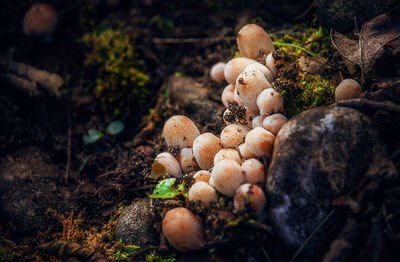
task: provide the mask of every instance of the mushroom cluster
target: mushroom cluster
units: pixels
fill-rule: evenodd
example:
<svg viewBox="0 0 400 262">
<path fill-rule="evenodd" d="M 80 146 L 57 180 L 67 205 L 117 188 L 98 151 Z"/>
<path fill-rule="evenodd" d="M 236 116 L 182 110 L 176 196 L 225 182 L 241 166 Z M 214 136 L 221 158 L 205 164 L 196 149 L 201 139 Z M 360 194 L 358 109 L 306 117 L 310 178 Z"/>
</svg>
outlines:
<svg viewBox="0 0 400 262">
<path fill-rule="evenodd" d="M 253 24 L 248 24 L 239 31 L 237 38 L 237 43 L 241 57 L 232 59 L 227 63 L 218 63 L 210 70 L 210 78 L 217 82 L 229 82 L 222 94 L 222 102 L 227 108 L 224 114 L 224 120 L 227 124 L 219 136 L 211 133 L 201 133 L 196 126 L 188 117 L 180 115 L 173 116 L 166 121 L 162 134 L 167 146 L 181 149 L 178 156 L 174 157 L 171 153 L 163 152 L 158 155 L 155 160 L 165 166 L 168 175 L 174 177 L 182 177 L 185 173 L 193 176 L 194 182 L 188 193 L 189 200 L 201 201 L 205 206 L 209 206 L 211 202 L 218 202 L 221 195 L 232 199 L 234 210 L 239 211 L 248 211 L 261 218 L 266 204 L 266 199 L 264 191 L 265 173 L 265 167 L 263 163 L 263 156 L 270 156 L 275 137 L 287 119 L 282 113 L 283 109 L 283 100 L 280 94 L 271 87 L 277 72 L 272 54 L 274 47 L 268 33 L 258 26 Z M 179 208 L 170 210 L 163 220 L 163 230 L 166 237 L 175 248 L 182 251 L 189 251 L 201 248 L 204 244 L 203 240 L 202 223 L 192 212 Z M 181 234 L 181 229 L 177 227 L 177 233 L 173 234 L 172 226 L 183 224 L 185 220 L 190 221 L 196 236 L 188 237 L 190 229 Z M 171 215 L 183 213 L 188 215 Z"/>
</svg>

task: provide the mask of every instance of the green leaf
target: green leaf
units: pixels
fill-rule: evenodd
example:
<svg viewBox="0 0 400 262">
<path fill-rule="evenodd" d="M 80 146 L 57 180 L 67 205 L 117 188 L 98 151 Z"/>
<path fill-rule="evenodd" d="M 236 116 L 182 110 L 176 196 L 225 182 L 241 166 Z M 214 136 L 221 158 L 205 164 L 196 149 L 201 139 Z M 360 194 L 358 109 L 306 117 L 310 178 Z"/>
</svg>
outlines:
<svg viewBox="0 0 400 262">
<path fill-rule="evenodd" d="M 172 198 L 176 196 L 181 195 L 187 196 L 187 192 L 185 190 L 184 186 L 184 182 L 183 182 L 176 187 L 176 188 L 172 186 L 176 183 L 176 178 L 170 178 L 162 180 L 161 180 L 154 190 L 150 198 L 164 198 L 162 199 L 168 198 Z"/>
<path fill-rule="evenodd" d="M 104 134 L 100 131 L 96 129 L 89 129 L 87 133 L 87 134 L 84 135 L 83 138 L 85 144 L 91 144 L 96 142 L 104 136 Z"/>
<path fill-rule="evenodd" d="M 118 121 L 113 121 L 109 123 L 106 129 L 109 134 L 112 135 L 116 135 L 120 133 L 124 130 L 124 123 L 121 121 L 120 121 L 116 120 Z"/>
</svg>

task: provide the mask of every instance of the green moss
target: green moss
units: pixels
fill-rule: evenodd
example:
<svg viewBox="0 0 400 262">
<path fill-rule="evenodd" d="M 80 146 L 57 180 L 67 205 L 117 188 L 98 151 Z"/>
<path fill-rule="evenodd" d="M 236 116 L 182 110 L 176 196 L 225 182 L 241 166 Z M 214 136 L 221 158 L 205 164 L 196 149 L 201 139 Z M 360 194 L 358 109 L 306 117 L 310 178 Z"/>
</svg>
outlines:
<svg viewBox="0 0 400 262">
<path fill-rule="evenodd" d="M 93 67 L 97 73 L 97 77 L 95 91 L 96 97 L 100 99 L 102 107 L 107 116 L 111 117 L 115 117 L 141 107 L 146 101 L 149 95 L 149 91 L 146 87 L 149 81 L 149 76 L 143 72 L 143 61 L 140 60 L 135 53 L 134 47 L 131 42 L 131 37 L 125 28 L 123 23 L 118 22 L 112 26 L 107 21 L 102 23 L 92 32 L 86 33 L 82 36 L 81 41 L 87 48 L 86 58 L 84 63 L 85 67 Z"/>
<path fill-rule="evenodd" d="M 4 247 L 0 245 L 0 262 L 10 262 L 15 261 L 15 253 L 11 248 L 5 247 Z"/>
</svg>

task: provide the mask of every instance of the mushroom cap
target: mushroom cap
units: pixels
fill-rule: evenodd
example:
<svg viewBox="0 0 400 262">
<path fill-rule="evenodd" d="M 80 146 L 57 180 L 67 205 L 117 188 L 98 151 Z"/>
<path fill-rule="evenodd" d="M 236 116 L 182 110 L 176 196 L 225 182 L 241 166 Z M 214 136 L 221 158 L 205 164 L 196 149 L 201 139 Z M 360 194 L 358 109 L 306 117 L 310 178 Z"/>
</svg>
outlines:
<svg viewBox="0 0 400 262">
<path fill-rule="evenodd" d="M 213 81 L 217 82 L 221 82 L 225 81 L 224 71 L 225 69 L 226 63 L 222 62 L 219 62 L 215 64 L 211 67 L 210 73 L 210 77 Z"/>
<path fill-rule="evenodd" d="M 235 87 L 242 103 L 251 111 L 249 112 L 255 115 L 258 115 L 259 109 L 257 106 L 257 98 L 264 89 L 271 88 L 270 84 L 265 77 L 260 71 L 256 70 L 245 70 L 238 76 Z"/>
<path fill-rule="evenodd" d="M 224 88 L 224 89 L 221 96 L 221 99 L 225 107 L 228 107 L 228 102 L 230 101 L 234 101 L 234 89 L 235 91 L 234 85 L 230 84 Z"/>
<path fill-rule="evenodd" d="M 193 176 L 193 178 L 194 178 L 196 182 L 202 181 L 208 183 L 209 183 L 209 180 L 211 176 L 211 173 L 209 171 L 205 170 L 200 170 L 196 172 Z"/>
<path fill-rule="evenodd" d="M 234 149 L 222 149 L 215 155 L 214 160 L 214 165 L 218 162 L 222 160 L 229 159 L 233 160 L 239 164 L 241 164 L 241 159 L 239 153 Z"/>
<path fill-rule="evenodd" d="M 178 207 L 171 210 L 167 212 L 162 222 L 162 230 L 164 234 L 170 243 L 177 249 L 183 252 L 187 252 L 200 249 L 204 247 L 205 243 L 204 238 L 204 229 L 201 220 L 197 217 L 190 211 L 187 209 L 182 207 Z"/>
<path fill-rule="evenodd" d="M 241 58 L 236 58 L 232 59 L 226 64 L 224 72 L 225 78 L 227 82 L 231 84 L 235 84 L 235 82 L 240 73 L 250 64 L 252 63 L 256 63 L 257 61 L 243 57 L 239 57 Z"/>
<path fill-rule="evenodd" d="M 221 135 L 221 141 L 224 147 L 229 148 L 235 148 L 239 146 L 244 140 L 245 137 L 250 130 L 250 128 L 240 124 L 232 124 L 228 125 L 222 130 Z"/>
<path fill-rule="evenodd" d="M 188 173 L 194 171 L 195 171 L 198 166 L 196 160 L 195 160 L 192 148 L 182 148 L 179 156 L 178 159 L 183 172 Z"/>
<path fill-rule="evenodd" d="M 247 159 L 252 158 L 254 158 L 259 157 L 257 155 L 251 152 L 248 148 L 247 144 L 243 143 L 238 146 L 238 150 L 242 158 Z"/>
<path fill-rule="evenodd" d="M 275 60 L 272 54 L 273 53 L 271 53 L 267 55 L 266 60 L 266 67 L 270 70 L 274 77 L 276 77 L 278 73 L 278 70 L 275 64 Z"/>
<path fill-rule="evenodd" d="M 218 197 L 216 192 L 214 188 L 207 183 L 202 181 L 198 181 L 200 182 L 195 182 L 191 187 L 188 193 L 189 199 L 189 201 L 200 201 L 207 205 L 211 202 L 216 202 L 218 201 Z"/>
<path fill-rule="evenodd" d="M 236 88 L 234 90 L 234 101 L 238 103 L 240 106 L 244 106 L 244 105 L 238 94 L 238 92 Z"/>
<path fill-rule="evenodd" d="M 249 65 L 244 69 L 247 70 L 256 70 L 262 73 L 265 77 L 267 81 L 271 84 L 274 80 L 274 76 L 270 70 L 266 66 L 262 64 L 257 62 L 258 63 L 253 63 Z"/>
<path fill-rule="evenodd" d="M 275 49 L 271 39 L 267 32 L 261 27 L 255 24 L 247 24 L 240 29 L 237 35 L 237 43 L 239 51 L 241 57 L 245 57 L 253 59 L 257 58 L 261 55 L 267 54 L 273 52 Z"/>
<path fill-rule="evenodd" d="M 253 184 L 264 184 L 265 180 L 265 172 L 264 165 L 258 160 L 254 158 L 252 158 L 245 160 L 242 164 L 242 169 L 244 173 L 246 181 L 247 182 Z"/>
<path fill-rule="evenodd" d="M 258 96 L 256 100 L 257 107 L 259 108 L 260 114 L 265 115 L 270 115 L 274 113 L 281 112 L 283 111 L 283 97 L 276 91 L 272 88 L 268 88 L 264 90 L 258 95 Z"/>
<path fill-rule="evenodd" d="M 253 129 L 246 135 L 245 142 L 250 152 L 254 154 L 258 157 L 262 156 L 263 154 L 270 155 L 274 142 L 275 136 L 270 132 L 261 127 L 257 127 Z"/>
<path fill-rule="evenodd" d="M 55 29 L 57 24 L 57 13 L 53 6 L 46 4 L 33 4 L 30 8 L 26 13 L 24 17 L 23 24 L 23 30 L 26 35 L 31 36 L 39 36 L 48 35 L 52 33 Z"/>
<path fill-rule="evenodd" d="M 361 87 L 358 82 L 353 79 L 345 79 L 336 87 L 335 92 L 335 101 L 337 102 L 343 100 L 357 98 L 361 93 Z"/>
<path fill-rule="evenodd" d="M 195 125 L 188 117 L 180 115 L 176 115 L 169 118 L 164 125 L 163 132 L 163 136 L 168 146 L 178 146 L 181 148 L 192 147 L 194 140 L 200 135 L 200 131 Z"/>
<path fill-rule="evenodd" d="M 259 127 L 263 127 L 263 122 L 265 118 L 265 116 L 263 115 L 259 115 L 255 117 L 254 117 L 252 121 L 252 128 Z"/>
<path fill-rule="evenodd" d="M 222 146 L 221 140 L 217 137 L 211 133 L 204 133 L 197 137 L 193 143 L 193 150 L 195 158 L 200 168 L 206 170 L 210 169 L 213 165 L 214 157 L 217 152 L 221 150 Z"/>
<path fill-rule="evenodd" d="M 163 153 L 158 154 L 155 159 L 158 163 L 162 164 L 166 169 L 167 174 L 174 177 L 180 177 L 182 176 L 182 172 L 181 167 L 178 161 L 171 153 L 167 152 L 163 152 Z"/>
<path fill-rule="evenodd" d="M 242 185 L 236 190 L 234 198 L 234 206 L 235 210 L 242 211 L 240 210 L 245 210 L 247 206 L 251 207 L 252 211 L 257 214 L 261 214 L 266 204 L 266 199 L 265 194 L 261 188 L 258 186 L 247 183 Z"/>
<path fill-rule="evenodd" d="M 265 117 L 265 118 L 263 121 L 262 125 L 266 130 L 271 132 L 272 133 L 276 136 L 283 125 L 287 122 L 287 119 L 283 114 L 277 113 Z"/>
<path fill-rule="evenodd" d="M 227 159 L 226 160 L 222 160 L 217 163 L 213 168 L 211 173 L 210 184 L 211 185 L 216 188 L 216 190 L 225 195 L 229 197 L 233 197 L 237 188 L 246 181 L 240 165 L 233 160 Z"/>
</svg>

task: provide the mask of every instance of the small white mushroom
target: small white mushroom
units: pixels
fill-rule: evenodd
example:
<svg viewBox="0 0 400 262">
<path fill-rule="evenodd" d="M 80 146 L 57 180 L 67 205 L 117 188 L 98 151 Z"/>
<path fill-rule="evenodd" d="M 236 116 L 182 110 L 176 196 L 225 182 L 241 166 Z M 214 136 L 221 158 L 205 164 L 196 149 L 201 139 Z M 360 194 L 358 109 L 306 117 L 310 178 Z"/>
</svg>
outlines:
<svg viewBox="0 0 400 262">
<path fill-rule="evenodd" d="M 268 88 L 264 90 L 258 95 L 256 102 L 260 112 L 260 114 L 265 115 L 269 115 L 275 113 L 284 111 L 283 110 L 283 97 L 277 92 L 272 88 Z"/>
<path fill-rule="evenodd" d="M 262 125 L 266 130 L 271 132 L 272 133 L 276 136 L 283 125 L 287 122 L 287 118 L 282 114 L 278 113 L 274 114 L 273 114 L 266 117 L 265 118 L 262 124 Z"/>
<path fill-rule="evenodd" d="M 195 125 L 188 117 L 180 115 L 176 115 L 169 118 L 166 122 L 163 129 L 163 136 L 168 146 L 179 146 L 180 148 L 191 147 L 195 139 L 200 135 L 200 131 Z"/>
<path fill-rule="evenodd" d="M 261 72 L 265 77 L 267 81 L 271 84 L 274 80 L 274 77 L 272 73 L 267 67 L 262 64 L 257 62 L 258 63 L 253 63 L 249 65 L 244 69 L 247 70 L 257 70 Z"/>
<path fill-rule="evenodd" d="M 233 97 L 235 102 L 236 102 L 241 106 L 243 106 L 244 105 L 241 99 L 238 94 L 236 87 L 234 90 L 234 97 Z"/>
<path fill-rule="evenodd" d="M 241 58 L 235 58 L 231 60 L 226 64 L 224 72 L 225 78 L 227 82 L 231 84 L 235 84 L 235 82 L 238 76 L 246 67 L 247 66 L 252 63 L 256 63 L 257 61 L 243 57 L 239 57 Z"/>
<path fill-rule="evenodd" d="M 263 154 L 270 155 L 274 142 L 275 136 L 270 132 L 261 127 L 257 127 L 253 129 L 246 135 L 245 142 L 249 150 L 258 157 L 262 156 Z"/>
<path fill-rule="evenodd" d="M 222 149 L 215 155 L 214 160 L 214 165 L 218 162 L 222 160 L 229 159 L 233 160 L 239 164 L 241 164 L 241 159 L 239 154 L 238 151 L 237 151 L 233 149 Z"/>
<path fill-rule="evenodd" d="M 270 53 L 275 50 L 270 37 L 264 29 L 259 26 L 255 24 L 247 24 L 240 29 L 237 35 L 237 43 L 240 55 L 243 57 L 247 57 L 253 59 L 255 59 L 260 56 Z"/>
<path fill-rule="evenodd" d="M 179 156 L 178 159 L 183 172 L 188 173 L 194 171 L 195 171 L 198 166 L 195 158 L 193 152 L 192 148 L 182 148 Z"/>
<path fill-rule="evenodd" d="M 221 141 L 224 147 L 227 148 L 235 148 L 244 141 L 244 139 L 247 134 L 250 130 L 249 128 L 243 125 L 239 124 L 231 124 L 229 125 L 228 125 L 222 130 L 221 135 Z"/>
<path fill-rule="evenodd" d="M 210 184 L 211 185 L 216 188 L 216 190 L 225 195 L 229 197 L 233 197 L 237 188 L 246 181 L 240 165 L 236 162 L 228 159 L 229 160 L 223 160 L 218 162 L 213 168 L 211 173 Z"/>
<path fill-rule="evenodd" d="M 222 62 L 219 62 L 215 64 L 211 67 L 210 73 L 210 77 L 213 81 L 217 82 L 221 82 L 225 81 L 224 71 L 225 69 L 226 63 Z"/>
<path fill-rule="evenodd" d="M 260 184 L 260 185 L 264 184 L 265 180 L 265 172 L 264 165 L 258 160 L 254 158 L 249 158 L 251 159 L 248 159 L 242 163 L 242 169 L 245 175 L 246 182 L 253 184 Z"/>
<path fill-rule="evenodd" d="M 262 73 L 256 70 L 248 70 L 250 71 L 245 70 L 238 76 L 235 87 L 237 91 L 238 95 L 245 106 L 249 109 L 251 114 L 257 115 L 259 111 L 257 104 L 257 97 L 264 89 L 271 88 L 271 86 Z"/>
<path fill-rule="evenodd" d="M 263 115 L 259 115 L 255 117 L 254 117 L 252 121 L 252 128 L 259 127 L 263 127 L 263 122 L 265 118 L 265 116 Z"/>
<path fill-rule="evenodd" d="M 193 176 L 193 178 L 194 178 L 196 182 L 202 181 L 208 183 L 209 183 L 209 180 L 211 176 L 211 173 L 209 171 L 205 170 L 200 170 L 196 172 Z"/>
<path fill-rule="evenodd" d="M 278 73 L 278 70 L 275 64 L 275 60 L 272 54 L 273 53 L 271 53 L 267 55 L 266 60 L 266 64 L 267 68 L 271 71 L 274 77 L 276 77 Z"/>
<path fill-rule="evenodd" d="M 225 107 L 228 107 L 228 102 L 233 101 L 234 101 L 234 89 L 235 91 L 234 85 L 230 84 L 224 88 L 224 89 L 221 96 L 221 99 Z"/>
<path fill-rule="evenodd" d="M 193 150 L 195 158 L 200 168 L 206 170 L 210 169 L 213 165 L 213 163 L 214 157 L 217 152 L 221 150 L 222 146 L 221 140 L 217 137 L 211 133 L 204 133 L 197 137 L 193 143 Z"/>
<path fill-rule="evenodd" d="M 167 152 L 163 152 L 163 153 L 158 154 L 155 159 L 158 163 L 162 164 L 166 169 L 167 174 L 174 177 L 181 177 L 182 175 L 182 171 L 180 165 L 178 161 L 171 153 Z"/>
<path fill-rule="evenodd" d="M 264 208 L 266 204 L 266 199 L 265 195 L 263 191 L 259 186 L 247 183 L 242 185 L 236 190 L 234 198 L 234 206 L 235 210 L 241 211 L 246 210 L 246 207 L 250 207 L 251 210 L 256 214 L 261 215 Z"/>
<path fill-rule="evenodd" d="M 200 201 L 204 203 L 205 205 L 209 205 L 210 202 L 216 202 L 218 201 L 218 197 L 216 192 L 214 188 L 207 183 L 205 182 L 200 181 L 193 184 L 190 189 L 188 193 L 189 199 L 191 201 Z"/>
<path fill-rule="evenodd" d="M 345 79 L 336 87 L 335 92 L 335 101 L 337 102 L 343 100 L 357 98 L 361 93 L 361 87 L 358 82 L 353 79 Z"/>
<path fill-rule="evenodd" d="M 201 249 L 205 246 L 204 235 L 204 229 L 201 220 L 197 217 L 190 211 L 187 209 L 182 207 L 178 207 L 171 210 L 167 212 L 162 222 L 162 230 L 165 236 L 172 245 L 177 249 L 183 252 L 187 252 Z"/>
<path fill-rule="evenodd" d="M 257 155 L 253 153 L 249 150 L 247 145 L 244 143 L 243 143 L 238 146 L 238 150 L 242 158 L 243 157 L 245 159 L 254 158 L 258 157 Z"/>
</svg>

